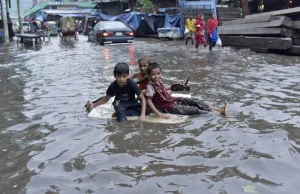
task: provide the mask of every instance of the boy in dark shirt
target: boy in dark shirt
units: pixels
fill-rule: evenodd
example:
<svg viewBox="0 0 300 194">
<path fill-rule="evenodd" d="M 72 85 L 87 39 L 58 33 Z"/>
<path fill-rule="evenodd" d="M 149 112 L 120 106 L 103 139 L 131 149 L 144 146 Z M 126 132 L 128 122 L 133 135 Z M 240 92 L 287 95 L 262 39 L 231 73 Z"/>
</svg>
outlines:
<svg viewBox="0 0 300 194">
<path fill-rule="evenodd" d="M 117 120 L 122 121 L 126 120 L 126 116 L 140 116 L 139 119 L 141 120 L 145 120 L 145 114 L 150 114 L 150 109 L 146 107 L 146 99 L 137 85 L 136 82 L 128 78 L 129 72 L 129 68 L 128 64 L 124 63 L 118 63 L 114 69 L 114 77 L 117 79 L 111 83 L 106 92 L 106 96 L 94 102 L 88 102 L 85 107 L 89 110 L 100 105 L 107 103 L 111 97 L 115 96 L 113 104 L 114 108 L 116 112 Z M 141 103 L 136 100 L 135 95 L 137 95 Z"/>
<path fill-rule="evenodd" d="M 163 114 L 156 109 L 157 106 L 162 112 L 175 114 L 186 115 L 200 115 L 212 110 L 218 111 L 221 115 L 226 116 L 227 114 L 227 109 L 228 105 L 226 101 L 224 106 L 220 108 L 213 107 L 208 105 L 196 98 L 175 98 L 170 95 L 164 85 L 161 79 L 162 74 L 161 73 L 161 69 L 159 64 L 155 63 L 150 63 L 147 68 L 147 73 L 150 80 L 148 84 L 146 89 L 146 93 L 147 103 L 151 109 L 158 117 L 167 119 L 171 115 Z"/>
</svg>

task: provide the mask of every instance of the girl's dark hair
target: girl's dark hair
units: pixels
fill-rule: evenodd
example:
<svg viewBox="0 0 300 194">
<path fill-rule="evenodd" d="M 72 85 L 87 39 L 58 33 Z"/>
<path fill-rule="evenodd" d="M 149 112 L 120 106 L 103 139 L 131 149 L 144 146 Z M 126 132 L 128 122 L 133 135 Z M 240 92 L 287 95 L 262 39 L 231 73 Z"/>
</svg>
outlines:
<svg viewBox="0 0 300 194">
<path fill-rule="evenodd" d="M 114 76 L 117 74 L 129 74 L 129 65 L 127 63 L 121 62 L 119 64 L 118 62 L 114 68 Z"/>
<path fill-rule="evenodd" d="M 160 69 L 161 72 L 161 68 L 159 64 L 154 62 L 152 63 L 150 63 L 147 68 L 147 74 L 149 75 L 153 69 Z"/>
</svg>

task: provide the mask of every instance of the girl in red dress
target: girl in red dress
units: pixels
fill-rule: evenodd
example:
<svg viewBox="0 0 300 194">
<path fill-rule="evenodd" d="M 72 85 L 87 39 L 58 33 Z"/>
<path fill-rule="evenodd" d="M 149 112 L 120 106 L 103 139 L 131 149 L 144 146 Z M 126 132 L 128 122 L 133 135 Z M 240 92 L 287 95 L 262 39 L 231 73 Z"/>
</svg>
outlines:
<svg viewBox="0 0 300 194">
<path fill-rule="evenodd" d="M 206 48 L 207 45 L 205 37 L 205 31 L 206 27 L 204 19 L 204 15 L 203 14 L 199 14 L 198 18 L 194 25 L 195 25 L 196 29 L 195 36 L 196 43 L 195 48 L 197 49 L 199 46 L 201 42 Z"/>
</svg>

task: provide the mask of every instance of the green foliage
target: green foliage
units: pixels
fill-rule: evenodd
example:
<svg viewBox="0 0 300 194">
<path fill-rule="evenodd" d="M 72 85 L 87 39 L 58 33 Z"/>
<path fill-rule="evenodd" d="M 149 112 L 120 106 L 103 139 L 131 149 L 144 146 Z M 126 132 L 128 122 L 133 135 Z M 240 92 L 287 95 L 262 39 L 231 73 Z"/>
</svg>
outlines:
<svg viewBox="0 0 300 194">
<path fill-rule="evenodd" d="M 152 9 L 154 6 L 151 0 L 137 0 L 137 1 L 143 8 L 148 9 Z"/>
<path fill-rule="evenodd" d="M 240 0 L 231 0 L 231 4 L 230 7 L 235 7 L 236 8 L 240 7 Z"/>
</svg>

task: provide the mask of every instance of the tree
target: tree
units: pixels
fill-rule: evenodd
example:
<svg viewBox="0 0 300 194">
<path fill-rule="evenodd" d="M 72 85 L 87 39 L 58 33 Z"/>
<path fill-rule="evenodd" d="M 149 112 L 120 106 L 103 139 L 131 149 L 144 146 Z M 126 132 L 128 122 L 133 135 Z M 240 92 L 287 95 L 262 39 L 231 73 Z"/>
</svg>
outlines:
<svg viewBox="0 0 300 194">
<path fill-rule="evenodd" d="M 137 1 L 144 9 L 148 10 L 152 10 L 153 6 L 154 8 L 152 1 L 153 0 L 137 0 Z"/>
<path fill-rule="evenodd" d="M 231 3 L 231 7 L 236 7 L 236 8 L 240 7 L 240 0 L 232 0 Z"/>
</svg>

